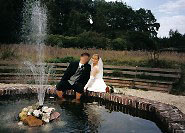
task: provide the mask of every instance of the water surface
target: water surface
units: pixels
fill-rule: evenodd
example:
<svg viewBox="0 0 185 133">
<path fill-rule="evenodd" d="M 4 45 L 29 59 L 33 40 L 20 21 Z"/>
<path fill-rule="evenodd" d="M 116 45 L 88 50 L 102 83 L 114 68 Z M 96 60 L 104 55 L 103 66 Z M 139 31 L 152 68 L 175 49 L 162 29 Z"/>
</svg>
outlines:
<svg viewBox="0 0 185 133">
<path fill-rule="evenodd" d="M 136 111 L 125 108 L 125 109 L 128 114 L 116 111 L 112 111 L 111 108 L 118 108 L 117 106 L 111 107 L 113 105 L 106 105 L 106 103 L 96 102 L 92 100 L 84 100 L 79 103 L 73 103 L 70 98 L 67 101 L 63 102 L 51 99 L 48 98 L 45 103 L 47 106 L 56 108 L 56 111 L 60 112 L 61 116 L 58 121 L 53 122 L 45 125 L 41 127 L 37 127 L 31 128 L 27 126 L 18 126 L 17 116 L 20 110 L 25 107 L 31 105 L 36 102 L 37 97 L 31 98 L 27 98 L 23 98 L 9 99 L 0 99 L 0 132 L 6 132 L 6 133 L 10 132 L 14 133 L 19 132 L 28 132 L 32 133 L 41 132 L 64 133 L 71 132 L 89 132 L 112 133 L 160 133 L 162 132 L 157 126 L 154 122 L 145 119 L 130 115 L 129 114 L 137 114 Z"/>
</svg>

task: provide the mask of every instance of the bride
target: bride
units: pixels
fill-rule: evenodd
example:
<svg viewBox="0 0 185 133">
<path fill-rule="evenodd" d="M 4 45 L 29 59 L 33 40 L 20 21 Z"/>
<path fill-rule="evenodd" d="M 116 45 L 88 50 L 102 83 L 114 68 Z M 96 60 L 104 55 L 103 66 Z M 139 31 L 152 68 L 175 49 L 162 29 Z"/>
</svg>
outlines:
<svg viewBox="0 0 185 133">
<path fill-rule="evenodd" d="M 103 79 L 103 64 L 102 60 L 98 54 L 94 54 L 91 59 L 89 63 L 91 65 L 91 69 L 90 78 L 84 88 L 84 90 L 92 91 L 97 92 L 106 92 L 106 87 L 107 87 Z"/>
</svg>

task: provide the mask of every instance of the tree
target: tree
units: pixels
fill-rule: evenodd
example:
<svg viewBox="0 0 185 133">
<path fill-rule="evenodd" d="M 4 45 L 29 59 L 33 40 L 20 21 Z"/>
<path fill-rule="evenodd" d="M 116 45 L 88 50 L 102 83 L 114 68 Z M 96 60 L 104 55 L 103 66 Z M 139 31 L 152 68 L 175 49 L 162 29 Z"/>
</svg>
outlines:
<svg viewBox="0 0 185 133">
<path fill-rule="evenodd" d="M 49 0 L 43 0 L 46 4 L 48 8 L 48 27 L 49 25 L 50 34 L 55 34 L 72 35 L 76 35 L 82 32 L 79 32 L 85 30 L 87 31 L 91 29 L 90 24 L 88 20 L 89 18 L 90 12 L 93 12 L 92 5 L 92 0 L 57 0 L 53 1 Z"/>
<path fill-rule="evenodd" d="M 171 30 L 169 32 L 169 45 L 172 47 L 180 48 L 184 46 L 185 48 L 184 42 L 183 35 L 178 32 L 178 30 L 175 31 Z"/>
<path fill-rule="evenodd" d="M 149 35 L 149 34 L 142 32 L 128 32 L 127 35 L 127 40 L 129 44 L 128 47 L 131 47 L 128 49 L 137 50 L 150 50 L 154 48 L 154 44 L 152 39 Z"/>
<path fill-rule="evenodd" d="M 78 35 L 79 41 L 78 39 L 78 44 L 80 48 L 92 48 L 103 49 L 107 49 L 109 45 L 109 39 L 106 38 L 101 34 L 95 32 L 89 31 L 87 32 L 83 32 L 82 34 Z"/>
<path fill-rule="evenodd" d="M 113 40 L 112 43 L 111 48 L 114 50 L 127 50 L 127 43 L 125 39 L 119 38 L 117 38 Z"/>
<path fill-rule="evenodd" d="M 122 50 L 126 48 L 135 50 L 142 49 L 148 50 L 154 48 L 153 44 L 151 40 L 156 37 L 160 24 L 156 22 L 155 17 L 150 10 L 144 9 L 134 10 L 129 6 L 122 2 L 108 2 L 104 0 L 41 0 L 42 4 L 46 5 L 47 9 L 47 18 L 48 34 L 67 36 L 66 42 L 70 42 L 67 40 L 73 40 L 70 38 L 75 38 L 81 36 L 87 37 L 87 40 L 94 41 L 98 41 L 102 43 L 102 38 L 111 39 L 112 45 L 116 50 L 120 49 Z M 18 42 L 19 33 L 19 29 L 21 29 L 22 18 L 23 0 L 12 1 L 10 0 L 0 0 L 0 25 L 1 31 L 0 36 L 1 42 L 12 43 Z M 87 44 L 91 45 L 89 47 L 103 48 L 103 46 L 99 43 L 96 44 L 93 42 Z M 172 44 L 177 38 L 176 32 L 171 39 Z M 82 47 L 81 44 L 70 43 L 76 45 L 73 47 Z M 94 22 L 92 23 L 89 22 L 90 18 Z M 119 43 L 124 45 L 118 47 Z M 178 42 L 178 44 L 182 45 L 182 42 Z"/>
<path fill-rule="evenodd" d="M 160 24 L 156 22 L 156 20 L 154 16 L 151 11 L 152 10 L 146 10 L 142 8 L 138 9 L 140 10 L 136 10 L 136 15 L 134 21 L 136 27 L 136 31 L 139 31 L 146 32 L 150 33 L 151 36 L 156 37 L 157 35 L 157 31 L 159 30 Z"/>
<path fill-rule="evenodd" d="M 68 21 L 66 25 L 68 28 L 67 35 L 77 35 L 85 31 L 88 31 L 90 28 L 90 23 L 88 19 L 89 15 L 90 16 L 88 12 L 82 13 L 79 12 L 75 10 L 72 10 L 69 15 Z"/>
<path fill-rule="evenodd" d="M 106 34 L 107 32 L 108 27 L 107 22 L 107 16 L 106 18 L 107 9 L 109 9 L 107 3 L 104 1 L 95 0 L 93 6 L 94 4 L 93 9 L 94 7 L 94 12 L 92 12 L 93 27 L 93 31 L 94 30 L 99 33 L 103 33 Z"/>
<path fill-rule="evenodd" d="M 19 39 L 19 38 L 21 27 L 22 18 L 20 14 L 21 14 L 22 9 L 23 5 L 23 1 L 21 0 L 11 1 L 13 0 L 1 0 L 0 3 L 0 43 L 18 43 Z"/>
</svg>

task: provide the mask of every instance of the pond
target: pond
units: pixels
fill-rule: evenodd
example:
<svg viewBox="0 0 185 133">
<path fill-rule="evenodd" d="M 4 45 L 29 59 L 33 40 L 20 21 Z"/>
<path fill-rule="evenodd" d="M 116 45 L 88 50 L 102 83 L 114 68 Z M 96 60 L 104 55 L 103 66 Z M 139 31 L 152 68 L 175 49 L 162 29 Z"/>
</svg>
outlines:
<svg viewBox="0 0 185 133">
<path fill-rule="evenodd" d="M 131 108 L 125 107 L 104 101 L 97 99 L 85 99 L 78 103 L 72 102 L 71 98 L 69 98 L 65 101 L 62 101 L 54 99 L 50 99 L 47 97 L 45 101 L 45 105 L 56 108 L 56 109 L 61 115 L 59 120 L 49 123 L 40 127 L 36 127 L 32 128 L 25 125 L 18 126 L 18 121 L 17 117 L 20 110 L 25 107 L 33 104 L 37 101 L 35 96 L 11 96 L 9 97 L 0 97 L 0 119 L 1 117 L 0 124 L 0 133 L 3 132 L 9 133 L 10 132 L 16 133 L 27 132 L 50 132 L 54 133 L 69 132 L 89 132 L 112 133 L 162 133 L 161 129 L 155 123 L 150 120 L 150 116 L 153 117 L 151 113 L 141 112 Z"/>
</svg>

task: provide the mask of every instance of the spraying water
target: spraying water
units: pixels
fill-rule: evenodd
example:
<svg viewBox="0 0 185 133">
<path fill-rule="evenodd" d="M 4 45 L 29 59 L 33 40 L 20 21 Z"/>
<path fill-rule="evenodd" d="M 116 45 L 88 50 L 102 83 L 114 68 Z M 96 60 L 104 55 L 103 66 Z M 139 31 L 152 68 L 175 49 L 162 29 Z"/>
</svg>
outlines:
<svg viewBox="0 0 185 133">
<path fill-rule="evenodd" d="M 46 66 L 46 63 L 44 63 L 44 41 L 47 34 L 47 10 L 45 6 L 40 4 L 42 3 L 38 0 L 28 0 L 26 1 L 25 1 L 23 13 L 23 19 L 22 32 L 23 38 L 26 44 L 30 44 L 33 45 L 33 48 L 36 48 L 37 54 L 36 52 L 37 56 L 36 63 L 33 63 L 33 61 L 25 61 L 24 64 L 29 67 L 33 75 L 35 83 L 36 84 L 38 85 L 37 89 L 39 105 L 43 105 L 45 96 L 46 86 L 48 82 L 48 78 L 50 74 L 51 68 L 50 66 L 50 68 Z"/>
</svg>

